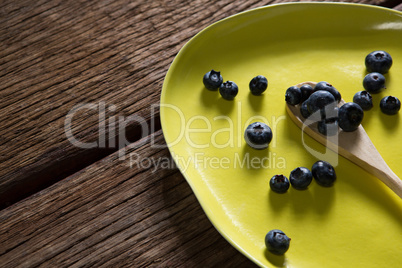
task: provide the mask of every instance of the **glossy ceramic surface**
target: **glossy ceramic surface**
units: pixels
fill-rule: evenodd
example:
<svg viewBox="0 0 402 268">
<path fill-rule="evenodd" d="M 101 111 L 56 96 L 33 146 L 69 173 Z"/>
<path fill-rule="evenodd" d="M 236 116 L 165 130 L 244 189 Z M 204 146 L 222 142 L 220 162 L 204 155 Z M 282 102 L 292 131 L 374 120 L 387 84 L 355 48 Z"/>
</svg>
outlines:
<svg viewBox="0 0 402 268">
<path fill-rule="evenodd" d="M 355 165 L 331 152 L 307 136 L 302 137 L 301 131 L 286 114 L 284 96 L 286 88 L 303 81 L 328 81 L 340 90 L 345 101 L 351 101 L 355 92 L 362 90 L 362 80 L 365 75 L 364 57 L 371 51 L 381 49 L 390 53 L 395 61 L 387 76 L 387 89 L 374 96 L 374 108 L 365 114 L 363 126 L 389 166 L 401 177 L 402 128 L 400 115 L 388 116 L 381 113 L 379 103 L 382 96 L 393 95 L 402 98 L 402 12 L 365 5 L 325 3 L 292 3 L 265 7 L 241 13 L 218 22 L 200 32 L 183 47 L 173 62 L 164 81 L 161 100 L 161 118 L 163 131 L 173 157 L 193 190 L 208 217 L 220 233 L 236 248 L 260 266 L 273 267 L 399 267 L 402 261 L 402 201 L 376 178 Z M 338 178 L 334 187 L 324 188 L 313 182 L 306 191 L 298 191 L 292 188 L 286 194 L 276 194 L 269 190 L 269 179 L 276 174 L 289 175 L 290 171 L 299 166 L 311 167 L 318 158 L 334 163 Z M 239 87 L 239 93 L 234 101 L 225 101 L 218 93 L 205 89 L 202 82 L 203 75 L 212 69 L 220 71 L 224 79 L 235 81 Z M 268 150 L 253 150 L 244 142 L 243 133 L 248 124 L 256 121 L 269 123 L 274 135 Z M 275 256 L 265 251 L 264 236 L 271 229 L 281 229 L 292 239 L 290 248 L 284 256 Z M 248 83 L 256 75 L 265 75 L 269 82 L 267 91 L 261 97 L 249 94 Z"/>
</svg>

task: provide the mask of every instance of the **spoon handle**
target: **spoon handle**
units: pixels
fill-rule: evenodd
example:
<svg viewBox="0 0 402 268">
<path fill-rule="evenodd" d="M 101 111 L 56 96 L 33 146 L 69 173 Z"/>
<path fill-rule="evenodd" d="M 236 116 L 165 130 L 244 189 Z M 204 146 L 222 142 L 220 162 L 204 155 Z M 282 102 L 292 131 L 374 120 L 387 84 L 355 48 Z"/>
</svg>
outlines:
<svg viewBox="0 0 402 268">
<path fill-rule="evenodd" d="M 300 113 L 300 108 L 286 104 L 287 111 L 291 118 L 302 130 L 304 132 L 325 146 L 359 166 L 375 176 L 379 179 L 402 199 L 402 181 L 391 169 L 386 163 L 370 139 L 363 127 L 360 125 L 356 131 L 350 132 L 339 131 L 339 135 L 334 138 L 323 136 L 318 131 L 306 126 L 303 118 Z M 299 87 L 304 84 L 308 84 L 313 87 L 317 84 L 314 82 L 304 82 L 297 85 Z M 344 103 L 342 99 L 341 104 Z"/>
</svg>

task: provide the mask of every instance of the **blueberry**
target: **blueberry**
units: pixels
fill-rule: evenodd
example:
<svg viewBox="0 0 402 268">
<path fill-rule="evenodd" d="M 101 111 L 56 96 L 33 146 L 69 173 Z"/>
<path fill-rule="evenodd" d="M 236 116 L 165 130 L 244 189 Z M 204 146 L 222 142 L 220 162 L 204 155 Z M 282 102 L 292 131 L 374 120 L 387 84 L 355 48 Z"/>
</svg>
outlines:
<svg viewBox="0 0 402 268">
<path fill-rule="evenodd" d="M 338 132 L 338 120 L 336 119 L 326 119 L 319 121 L 317 125 L 318 132 L 326 136 L 333 136 L 337 134 Z"/>
<path fill-rule="evenodd" d="M 229 100 L 233 100 L 238 93 L 238 86 L 232 81 L 227 81 L 223 83 L 222 83 L 220 87 L 219 88 L 219 92 L 224 99 Z"/>
<path fill-rule="evenodd" d="M 308 118 L 311 114 L 308 109 L 307 106 L 307 101 L 305 101 L 301 104 L 300 108 L 300 112 L 301 114 L 304 118 Z"/>
<path fill-rule="evenodd" d="M 294 188 L 298 190 L 302 190 L 307 189 L 307 188 L 310 184 L 312 180 L 312 175 L 311 171 L 307 168 L 303 167 L 298 167 L 291 171 L 289 178 L 290 183 Z"/>
<path fill-rule="evenodd" d="M 289 248 L 291 239 L 282 231 L 277 229 L 272 229 L 274 230 L 269 231 L 265 237 L 265 244 L 268 250 L 272 253 L 278 255 L 282 255 L 286 253 Z"/>
<path fill-rule="evenodd" d="M 370 93 L 376 93 L 380 92 L 384 87 L 385 89 L 385 78 L 381 73 L 375 72 L 373 72 L 366 75 L 363 80 L 363 87 Z"/>
<path fill-rule="evenodd" d="M 311 94 L 311 96 L 306 100 L 307 104 L 307 107 L 310 113 L 313 113 L 324 108 L 328 105 L 333 104 L 335 103 L 335 99 L 333 95 L 329 92 L 324 90 L 318 90 Z"/>
<path fill-rule="evenodd" d="M 350 132 L 356 130 L 359 126 L 362 121 L 364 116 L 364 112 L 362 108 L 357 104 L 352 102 L 348 102 L 343 105 L 339 108 L 338 117 L 338 122 L 339 126 L 343 131 Z"/>
<path fill-rule="evenodd" d="M 300 87 L 300 88 L 302 96 L 301 101 L 302 102 L 303 102 L 308 99 L 313 92 L 314 91 L 313 87 L 308 84 L 305 84 Z"/>
<path fill-rule="evenodd" d="M 248 145 L 255 149 L 263 149 L 267 148 L 272 139 L 272 133 L 271 128 L 267 125 L 263 123 L 259 122 L 255 122 L 255 123 L 250 124 L 247 128 L 245 132 L 244 137 Z"/>
<path fill-rule="evenodd" d="M 296 86 L 290 86 L 286 91 L 285 96 L 285 100 L 288 104 L 292 105 L 296 105 L 300 103 L 302 98 L 302 93 L 300 89 Z"/>
<path fill-rule="evenodd" d="M 330 83 L 323 81 L 319 82 L 318 82 L 314 88 L 314 91 L 317 91 L 322 90 L 330 92 L 334 97 L 337 101 L 338 103 L 340 102 L 342 98 L 340 92 L 334 87 Z"/>
<path fill-rule="evenodd" d="M 203 82 L 205 87 L 210 90 L 215 91 L 220 87 L 223 81 L 223 79 L 220 73 L 213 70 L 211 70 L 205 74 L 203 78 Z"/>
<path fill-rule="evenodd" d="M 335 101 L 334 103 L 331 103 L 320 110 L 321 119 L 323 120 L 327 120 L 338 119 L 338 115 L 339 109 L 336 105 Z"/>
<path fill-rule="evenodd" d="M 380 108 L 383 113 L 390 115 L 394 115 L 398 113 L 401 107 L 401 103 L 399 99 L 397 97 L 391 96 L 385 96 L 380 102 Z"/>
<path fill-rule="evenodd" d="M 266 90 L 268 86 L 268 82 L 267 78 L 261 75 L 258 75 L 251 80 L 249 84 L 249 88 L 252 94 L 255 95 L 260 95 Z"/>
<path fill-rule="evenodd" d="M 357 104 L 365 111 L 370 110 L 373 106 L 372 97 L 370 93 L 366 91 L 360 91 L 356 93 L 353 98 L 353 102 Z"/>
<path fill-rule="evenodd" d="M 384 74 L 388 72 L 388 71 L 391 67 L 393 62 L 391 57 L 389 53 L 379 50 L 381 51 L 374 51 L 367 55 L 365 59 L 365 63 L 367 71 L 370 72 L 376 72 Z"/>
<path fill-rule="evenodd" d="M 283 175 L 274 175 L 270 180 L 270 187 L 274 192 L 279 193 L 284 193 L 288 190 L 290 185 L 289 181 L 287 177 Z"/>
<path fill-rule="evenodd" d="M 325 187 L 329 187 L 333 185 L 336 179 L 336 174 L 334 169 L 332 165 L 329 163 L 325 161 L 318 161 L 312 165 L 312 174 L 314 178 L 318 184 Z"/>
</svg>

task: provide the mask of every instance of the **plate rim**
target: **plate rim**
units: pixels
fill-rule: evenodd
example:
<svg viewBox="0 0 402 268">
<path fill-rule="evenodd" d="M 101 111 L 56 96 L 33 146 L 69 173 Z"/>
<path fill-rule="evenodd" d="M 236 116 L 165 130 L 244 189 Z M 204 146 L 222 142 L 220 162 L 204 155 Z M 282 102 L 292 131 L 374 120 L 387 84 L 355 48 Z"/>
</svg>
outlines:
<svg viewBox="0 0 402 268">
<path fill-rule="evenodd" d="M 336 6 L 355 7 L 376 10 L 383 12 L 387 12 L 394 13 L 402 17 L 402 11 L 397 10 L 390 8 L 369 4 L 345 2 L 310 2 L 303 1 L 299 2 L 275 3 L 253 8 L 243 11 L 237 13 L 218 20 L 205 27 L 190 38 L 180 49 L 174 58 L 169 67 L 164 79 L 161 91 L 160 102 L 159 106 L 160 110 L 160 119 L 161 127 L 170 155 L 174 154 L 173 148 L 168 142 L 167 135 L 166 116 L 162 104 L 166 104 L 166 97 L 167 85 L 178 62 L 189 46 L 199 38 L 202 34 L 227 21 L 236 19 L 236 17 L 242 16 L 265 9 L 268 10 L 284 6 Z M 202 209 L 209 220 L 220 235 L 242 254 L 260 267 L 267 267 L 263 264 L 251 254 L 246 251 L 234 241 L 231 238 L 225 231 L 220 229 L 215 219 L 208 210 L 204 202 L 200 197 L 200 194 L 184 168 L 173 157 L 173 160 L 195 195 Z"/>
</svg>

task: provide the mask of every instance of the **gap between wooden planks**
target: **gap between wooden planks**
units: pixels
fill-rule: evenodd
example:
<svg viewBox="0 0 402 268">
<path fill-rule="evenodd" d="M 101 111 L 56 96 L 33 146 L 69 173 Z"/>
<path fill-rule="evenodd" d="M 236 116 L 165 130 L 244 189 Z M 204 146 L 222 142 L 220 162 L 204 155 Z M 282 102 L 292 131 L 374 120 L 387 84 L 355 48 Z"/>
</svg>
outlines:
<svg viewBox="0 0 402 268">
<path fill-rule="evenodd" d="M 142 115 L 150 113 L 140 109 L 145 103 L 158 101 L 162 80 L 169 64 L 182 44 L 198 31 L 215 20 L 264 3 L 255 1 L 240 3 L 223 2 L 221 11 L 212 10 L 218 4 L 213 2 L 211 11 L 200 12 L 201 8 L 206 1 L 194 2 L 195 11 L 178 8 L 180 1 L 165 4 L 162 9 L 158 7 L 158 1 L 154 1 L 148 12 L 145 4 L 130 5 L 122 12 L 120 8 L 121 1 L 96 6 L 79 3 L 83 13 L 90 8 L 109 12 L 107 17 L 112 21 L 122 16 L 126 21 L 130 8 L 142 10 L 136 19 L 112 25 L 127 30 L 135 22 L 144 20 L 141 26 L 117 42 L 104 43 L 99 40 L 85 38 L 85 34 L 109 38 L 114 35 L 110 28 L 92 29 L 85 16 L 78 22 L 84 24 L 83 30 L 61 37 L 60 44 L 55 36 L 43 33 L 41 28 L 37 29 L 37 39 L 31 39 L 30 28 L 18 23 L 18 8 L 13 9 L 14 4 L 3 2 L 10 10 L 10 24 L 14 31 L 20 30 L 24 35 L 21 40 L 13 39 L 9 50 L 2 50 L 0 65 L 0 77 L 10 79 L 0 91 L 0 97 L 9 101 L 9 106 L 0 106 L 0 119 L 4 122 L 21 122 L 16 125 L 0 128 L 0 143 L 2 147 L 2 157 L 13 160 L 10 166 L 2 165 L 3 174 L 20 185 L 35 177 L 33 171 L 37 168 L 42 172 L 53 171 L 51 179 L 59 180 L 70 174 L 67 178 L 28 198 L 0 212 L 0 262 L 6 267 L 32 267 L 37 265 L 62 267 L 71 266 L 199 266 L 253 267 L 253 265 L 225 241 L 210 224 L 184 179 L 176 169 L 153 173 L 149 170 L 133 170 L 120 161 L 116 161 L 116 149 L 104 152 L 75 151 L 65 146 L 67 141 L 60 139 L 60 129 L 69 108 L 80 101 L 104 101 L 111 104 L 123 103 L 117 111 L 123 115 L 135 114 Z M 82 137 L 96 138 L 97 117 L 79 116 L 78 133 Z M 69 9 L 62 3 L 42 1 L 35 7 L 36 13 L 43 21 L 40 27 L 45 27 L 47 18 L 43 13 L 50 10 L 64 12 Z M 190 24 L 189 30 L 170 38 L 164 32 L 151 37 L 147 31 L 149 22 L 156 23 L 153 30 L 169 28 L 173 32 L 181 32 Z M 165 149 L 154 151 L 146 145 L 133 151 L 145 156 L 168 157 L 170 153 Z M 49 62 L 56 62 L 62 58 L 58 65 L 43 74 L 34 71 Z M 69 39 L 75 34 L 87 45 L 89 50 L 80 51 L 81 47 Z M 130 46 L 130 37 L 143 35 L 142 47 Z M 73 54 L 63 51 L 71 60 L 55 52 L 65 46 L 73 48 L 77 49 Z M 73 159 L 82 165 L 73 165 L 63 172 L 57 169 Z M 69 26 L 66 19 L 60 28 L 56 27 L 48 33 L 62 33 Z M 43 58 L 38 49 L 47 42 L 44 51 L 51 51 L 49 57 Z M 130 65 L 137 60 L 141 60 L 141 52 L 152 61 Z M 191 12 L 204 14 L 192 25 Z M 155 14 L 166 16 L 164 22 L 151 21 Z M 359 1 L 363 3 L 380 3 L 390 5 L 393 1 Z M 10 40 L 0 26 L 0 39 Z M 162 135 L 160 131 L 155 134 L 158 142 L 163 142 Z M 69 96 L 57 99 L 66 89 Z M 126 135 L 134 140 L 136 135 L 132 132 Z M 183 22 L 177 26 L 172 23 L 175 19 Z M 100 20 L 108 20 L 95 12 Z M 21 61 L 11 62 L 18 55 Z M 98 49 L 93 48 L 99 44 L 104 44 Z M 134 90 L 125 93 L 126 87 Z M 70 74 L 68 68 L 76 68 Z M 103 67 L 107 72 L 99 74 Z M 149 49 L 156 44 L 157 50 Z M 41 155 L 43 162 L 37 162 Z M 56 156 L 59 162 L 52 162 Z M 147 76 L 151 71 L 155 76 Z M 20 168 L 25 172 L 17 173 Z M 132 102 L 126 100 L 134 97 Z"/>
<path fill-rule="evenodd" d="M 124 266 L 139 267 L 157 266 L 208 267 L 222 265 L 226 267 L 255 267 L 250 261 L 240 254 L 221 237 L 206 217 L 187 183 L 175 166 L 154 171 L 155 166 L 144 168 L 134 163 L 130 164 L 129 157 L 125 160 L 121 160 L 118 151 L 81 171 L 13 206 L 0 211 L 0 262 L 3 267 L 34 267 L 38 266 L 77 267 L 81 266 L 112 267 L 120 267 Z M 125 152 L 126 156 L 135 154 L 143 159 L 171 159 L 167 148 L 155 148 L 150 142 L 137 149 L 129 149 Z M 161 130 L 152 135 L 157 145 L 165 145 Z"/>
</svg>

